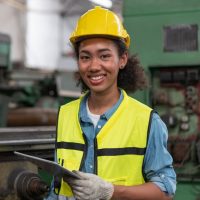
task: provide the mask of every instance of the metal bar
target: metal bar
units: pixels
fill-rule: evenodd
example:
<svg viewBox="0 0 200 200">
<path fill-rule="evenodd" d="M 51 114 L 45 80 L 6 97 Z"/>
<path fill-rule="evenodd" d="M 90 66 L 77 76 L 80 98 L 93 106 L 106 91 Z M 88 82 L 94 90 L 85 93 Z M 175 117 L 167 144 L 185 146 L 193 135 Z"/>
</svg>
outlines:
<svg viewBox="0 0 200 200">
<path fill-rule="evenodd" d="M 54 143 L 55 141 L 55 139 L 53 138 L 49 138 L 51 139 L 32 139 L 18 140 L 14 140 L 0 141 L 0 145 L 19 145 L 26 144 L 24 145 L 31 144 L 39 144 Z"/>
<path fill-rule="evenodd" d="M 0 128 L 0 153 L 3 152 L 7 152 L 15 150 L 25 150 L 46 149 L 53 149 L 55 148 L 56 128 L 51 126 L 52 127 L 47 126 L 49 127 L 35 127 L 5 128 Z"/>
<path fill-rule="evenodd" d="M 0 134 L 5 133 L 22 133 L 26 132 L 27 133 L 31 133 L 29 132 L 34 133 L 34 132 L 36 133 L 41 132 L 39 133 L 43 132 L 50 133 L 55 133 L 56 129 L 54 126 L 46 126 L 48 127 L 44 126 L 46 127 L 31 127 L 15 128 L 0 128 Z"/>
</svg>

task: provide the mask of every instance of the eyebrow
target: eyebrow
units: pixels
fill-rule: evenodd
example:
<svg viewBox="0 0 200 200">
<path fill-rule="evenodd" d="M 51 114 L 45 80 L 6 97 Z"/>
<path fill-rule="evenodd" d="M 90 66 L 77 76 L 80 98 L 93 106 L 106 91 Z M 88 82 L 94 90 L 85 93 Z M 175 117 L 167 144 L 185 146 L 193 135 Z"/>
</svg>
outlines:
<svg viewBox="0 0 200 200">
<path fill-rule="evenodd" d="M 105 49 L 99 49 L 98 52 L 100 53 L 106 51 L 112 51 L 108 48 L 103 48 Z M 82 50 L 78 53 L 85 53 L 89 54 L 90 52 L 86 50 Z"/>
<path fill-rule="evenodd" d="M 99 52 L 108 51 L 112 51 L 108 48 L 103 49 L 98 50 Z"/>
</svg>

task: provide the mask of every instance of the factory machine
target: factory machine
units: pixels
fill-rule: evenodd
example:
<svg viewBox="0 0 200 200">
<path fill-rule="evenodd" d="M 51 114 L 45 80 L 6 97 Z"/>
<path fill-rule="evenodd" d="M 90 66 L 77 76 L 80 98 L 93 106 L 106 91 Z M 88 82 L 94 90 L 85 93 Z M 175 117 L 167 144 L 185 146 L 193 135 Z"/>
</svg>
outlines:
<svg viewBox="0 0 200 200">
<path fill-rule="evenodd" d="M 11 40 L 9 35 L 4 34 L 0 33 L 0 112 L 1 116 L 0 121 L 0 127 L 7 127 L 45 125 L 50 125 L 55 124 L 57 111 L 59 105 L 58 98 L 56 83 L 56 73 L 51 71 L 37 70 L 27 68 L 23 66 L 23 63 L 11 64 L 10 54 L 11 50 Z"/>
<path fill-rule="evenodd" d="M 74 72 L 50 71 L 40 70 L 27 68 L 23 66 L 23 63 L 11 63 L 10 55 L 12 44 L 10 36 L 6 34 L 0 33 L 0 172 L 0 200 L 42 200 L 49 192 L 53 174 L 48 172 L 53 171 L 51 167 L 47 170 L 37 166 L 23 158 L 14 154 L 15 151 L 27 154 L 52 161 L 54 160 L 54 156 L 56 132 L 57 114 L 59 106 L 80 96 L 80 90 L 76 86 L 76 80 Z"/>
<path fill-rule="evenodd" d="M 39 168 L 34 164 L 26 160 L 21 157 L 17 156 L 12 152 L 16 151 L 21 152 L 31 155 L 50 160 L 52 160 L 54 152 L 55 146 L 55 126 L 44 126 L 42 127 L 32 127 L 4 128 L 0 128 L 0 171 L 1 169 L 0 178 L 0 200 L 42 200 L 48 193 L 50 188 L 51 176 L 48 172 L 43 170 Z"/>
<path fill-rule="evenodd" d="M 149 105 L 157 111 L 167 126 L 169 133 L 168 148 L 174 160 L 173 164 L 177 175 L 177 190 L 174 200 L 200 200 L 200 48 L 200 0 L 175 0 L 170 2 L 165 0 L 151 0 L 147 1 L 135 0 L 126 0 L 124 3 L 123 13 L 124 23 L 132 39 L 131 44 L 130 53 L 136 53 L 140 59 L 143 66 L 149 78 L 149 87 L 143 91 L 139 91 L 132 95 L 137 99 Z M 55 132 L 55 126 L 44 126 L 45 125 L 52 125 L 55 121 L 48 123 L 50 115 L 43 112 L 44 115 L 37 115 L 42 109 L 32 111 L 30 105 L 43 105 L 44 109 L 44 102 L 48 102 L 51 107 L 58 104 L 54 100 L 60 96 L 53 87 L 49 87 L 54 80 L 51 75 L 40 73 L 35 75 L 37 82 L 33 77 L 33 73 L 29 73 L 11 70 L 9 58 L 10 38 L 4 35 L 0 36 L 0 112 L 1 116 L 8 116 L 0 119 L 1 127 L 10 125 L 10 128 L 0 128 L 0 167 L 1 171 L 0 182 L 0 200 L 17 199 L 35 199 L 35 191 L 41 191 L 37 196 L 42 198 L 48 190 L 48 185 L 40 175 L 42 172 L 35 165 L 20 159 L 12 154 L 16 150 L 45 158 L 52 159 L 53 155 Z M 15 127 L 21 125 L 17 112 L 21 112 L 25 115 L 28 111 L 33 115 L 35 111 L 37 116 L 44 116 L 40 119 L 28 120 L 30 115 L 27 114 L 23 119 L 27 119 L 26 123 L 27 127 L 20 128 Z M 29 88 L 25 87 L 24 80 L 21 74 L 32 75 L 28 80 L 34 80 L 34 84 L 29 84 Z M 29 106 L 30 110 L 8 109 L 18 104 Z M 31 176 L 32 184 L 26 183 L 26 187 L 20 188 L 19 184 L 19 180 L 27 181 L 29 176 Z M 37 121 L 41 122 L 39 127 L 29 128 L 30 122 Z M 46 93 L 43 91 L 49 91 L 51 99 L 41 95 Z M 20 83 L 12 85 L 13 81 Z M 42 101 L 39 101 L 38 95 Z"/>
<path fill-rule="evenodd" d="M 56 133 L 57 114 L 59 106 L 62 104 L 72 100 L 80 95 L 80 92 L 76 85 L 73 72 L 65 72 L 37 70 L 27 68 L 23 66 L 23 63 L 19 63 L 11 64 L 10 54 L 12 45 L 10 36 L 6 34 L 0 33 L 0 173 L 0 200 L 42 200 L 49 192 L 53 174 L 48 173 L 53 170 L 51 169 L 41 168 L 21 157 L 14 154 L 15 151 L 27 154 L 52 161 L 54 160 L 55 141 Z"/>
<path fill-rule="evenodd" d="M 52 74 L 45 72 L 32 71 L 27 69 L 13 69 L 10 62 L 10 55 L 11 41 L 9 35 L 4 34 L 0 34 L 0 173 L 0 200 L 42 200 L 48 193 L 52 176 L 42 169 L 20 157 L 16 155 L 12 152 L 17 151 L 43 158 L 53 160 L 55 145 L 55 127 L 57 115 L 57 97 L 54 79 L 54 74 Z"/>
<path fill-rule="evenodd" d="M 158 0 L 141 1 L 135 0 L 126 0 L 124 3 L 124 8 L 123 12 L 125 25 L 132 39 L 131 44 L 131 53 L 136 53 L 140 59 L 149 78 L 149 86 L 147 90 L 138 92 L 132 96 L 153 107 L 159 114 L 168 127 L 169 137 L 168 148 L 174 159 L 174 165 L 177 175 L 177 190 L 174 200 L 200 200 L 200 48 L 200 4 L 199 0 L 193 0 L 189 1 L 183 0 L 176 0 L 172 1 Z"/>
</svg>

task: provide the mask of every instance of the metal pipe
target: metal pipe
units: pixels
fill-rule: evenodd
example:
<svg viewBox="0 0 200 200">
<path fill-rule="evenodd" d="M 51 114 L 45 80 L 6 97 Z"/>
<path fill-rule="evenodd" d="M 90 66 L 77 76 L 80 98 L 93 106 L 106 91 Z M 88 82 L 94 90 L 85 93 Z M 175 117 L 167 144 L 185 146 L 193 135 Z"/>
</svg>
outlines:
<svg viewBox="0 0 200 200">
<path fill-rule="evenodd" d="M 25 139 L 19 140 L 12 140 L 4 141 L 0 141 L 0 145 L 18 145 L 27 144 L 25 145 L 30 144 L 41 144 L 50 143 L 54 143 L 55 141 L 55 139 L 53 138 L 51 139 L 33 139 L 29 140 L 27 139 L 23 140 Z"/>
</svg>

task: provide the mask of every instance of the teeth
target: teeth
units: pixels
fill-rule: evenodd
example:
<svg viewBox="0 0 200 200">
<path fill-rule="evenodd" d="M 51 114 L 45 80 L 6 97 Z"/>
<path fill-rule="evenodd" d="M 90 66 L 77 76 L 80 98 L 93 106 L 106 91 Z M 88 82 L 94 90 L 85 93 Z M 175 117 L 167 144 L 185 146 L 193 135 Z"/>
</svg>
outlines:
<svg viewBox="0 0 200 200">
<path fill-rule="evenodd" d="M 92 80 L 98 80 L 102 78 L 102 76 L 98 76 L 94 77 L 91 77 Z"/>
</svg>

